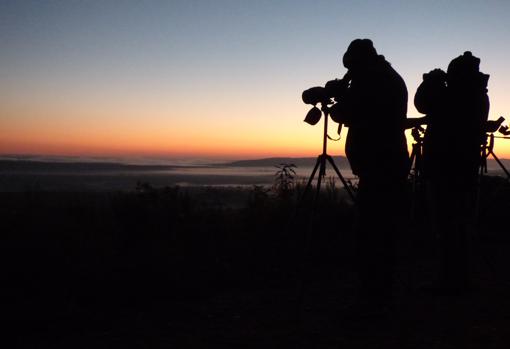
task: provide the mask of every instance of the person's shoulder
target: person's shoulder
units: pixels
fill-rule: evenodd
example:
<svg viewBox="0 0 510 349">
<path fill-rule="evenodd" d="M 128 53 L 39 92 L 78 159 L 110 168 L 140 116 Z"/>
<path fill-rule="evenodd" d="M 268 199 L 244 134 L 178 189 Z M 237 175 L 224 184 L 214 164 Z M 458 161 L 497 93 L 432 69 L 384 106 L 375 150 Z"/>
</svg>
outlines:
<svg viewBox="0 0 510 349">
<path fill-rule="evenodd" d="M 400 75 L 388 61 L 381 55 L 377 62 L 374 66 L 376 71 L 382 75 L 386 76 L 390 76 L 403 81 L 403 79 Z"/>
</svg>

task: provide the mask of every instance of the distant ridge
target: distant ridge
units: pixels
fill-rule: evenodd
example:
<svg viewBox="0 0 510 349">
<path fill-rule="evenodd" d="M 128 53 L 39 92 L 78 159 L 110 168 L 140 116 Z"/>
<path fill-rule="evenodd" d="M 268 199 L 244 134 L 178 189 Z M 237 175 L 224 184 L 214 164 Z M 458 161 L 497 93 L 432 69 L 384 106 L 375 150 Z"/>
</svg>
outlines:
<svg viewBox="0 0 510 349">
<path fill-rule="evenodd" d="M 110 162 L 53 162 L 24 160 L 0 160 L 0 172 L 4 171 L 21 172 L 65 172 L 69 171 L 74 172 L 91 172 L 114 171 L 145 171 L 150 170 L 154 171 L 163 170 L 170 170 L 183 166 L 155 165 L 135 165 Z"/>
<path fill-rule="evenodd" d="M 243 160 L 235 161 L 223 164 L 224 166 L 237 167 L 262 167 L 275 166 L 283 163 L 290 164 L 294 164 L 298 167 L 312 167 L 315 165 L 317 158 L 315 157 L 301 157 L 297 158 L 287 157 L 271 157 L 273 158 L 268 158 L 249 160 Z M 344 168 L 349 166 L 347 159 L 343 156 L 333 156 L 334 160 L 338 167 Z"/>
<path fill-rule="evenodd" d="M 0 159 L 0 174 L 9 172 L 13 173 L 18 172 L 42 173 L 87 172 L 133 172 L 156 171 L 169 171 L 183 169 L 214 168 L 229 167 L 233 168 L 240 167 L 273 167 L 283 163 L 288 164 L 294 164 L 299 168 L 314 167 L 317 158 L 313 157 L 272 157 L 268 158 L 245 160 L 240 160 L 220 163 L 184 164 L 131 164 L 119 162 L 75 161 L 76 162 L 64 161 L 50 161 L 32 160 Z M 333 156 L 336 165 L 341 169 L 349 169 L 349 163 L 345 156 Z M 496 162 L 491 157 L 488 161 L 488 166 L 490 171 L 502 172 L 500 168 Z M 510 170 L 510 159 L 500 159 L 506 168 Z"/>
<path fill-rule="evenodd" d="M 267 167 L 276 166 L 283 163 L 290 164 L 294 164 L 298 167 L 312 167 L 315 165 L 317 158 L 313 157 L 300 157 L 296 158 L 288 157 L 271 157 L 273 158 L 268 158 L 248 160 L 241 160 L 211 165 L 212 166 L 244 167 Z M 337 166 L 341 169 L 350 169 L 349 162 L 345 156 L 332 156 Z M 489 170 L 500 172 L 500 168 L 494 159 L 488 158 L 488 164 Z M 510 159 L 500 159 L 506 168 L 510 171 Z"/>
</svg>

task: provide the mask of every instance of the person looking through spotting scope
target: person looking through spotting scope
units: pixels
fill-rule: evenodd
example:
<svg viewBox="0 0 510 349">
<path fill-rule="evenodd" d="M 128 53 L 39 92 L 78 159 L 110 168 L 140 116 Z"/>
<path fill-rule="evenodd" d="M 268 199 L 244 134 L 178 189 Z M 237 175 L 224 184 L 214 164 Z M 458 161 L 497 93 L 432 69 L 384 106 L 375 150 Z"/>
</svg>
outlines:
<svg viewBox="0 0 510 349">
<path fill-rule="evenodd" d="M 418 111 L 427 115 L 427 129 L 423 147 L 424 163 L 423 173 L 429 185 L 431 197 L 430 204 L 435 217 L 441 255 L 440 286 L 445 293 L 458 294 L 467 290 L 469 280 L 467 234 L 470 222 L 468 217 L 474 217 L 474 207 L 480 162 L 481 146 L 485 141 L 485 130 L 490 106 L 487 88 L 489 76 L 479 71 L 480 59 L 473 56 L 471 52 L 467 51 L 451 61 L 446 73 L 437 68 L 424 76 L 424 78 L 416 93 L 414 102 Z M 452 132 L 459 136 L 453 137 Z"/>
<path fill-rule="evenodd" d="M 370 39 L 355 39 L 349 46 L 343 57 L 343 65 L 349 70 L 343 80 L 349 80 L 349 86 L 342 92 L 337 104 L 332 107 L 331 114 L 333 119 L 341 120 L 348 129 L 346 141 L 346 154 L 354 174 L 359 177 L 357 202 L 359 214 L 356 230 L 357 238 L 357 264 L 359 268 L 360 287 L 359 292 L 359 305 L 371 309 L 385 306 L 391 298 L 395 258 L 394 245 L 394 238 L 405 217 L 404 212 L 405 189 L 409 163 L 406 138 L 404 133 L 406 120 L 408 95 L 405 83 L 401 77 L 384 57 L 378 54 Z"/>
</svg>

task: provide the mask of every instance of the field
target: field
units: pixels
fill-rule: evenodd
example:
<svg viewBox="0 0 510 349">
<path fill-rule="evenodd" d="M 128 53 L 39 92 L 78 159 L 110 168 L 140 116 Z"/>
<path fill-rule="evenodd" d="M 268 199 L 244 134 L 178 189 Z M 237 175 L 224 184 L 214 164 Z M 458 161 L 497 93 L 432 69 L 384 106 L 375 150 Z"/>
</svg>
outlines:
<svg viewBox="0 0 510 349">
<path fill-rule="evenodd" d="M 506 220 L 510 188 L 503 179 L 491 178 L 485 182 L 481 205 L 482 223 L 472 241 L 472 267 L 473 291 L 465 297 L 441 297 L 426 289 L 434 280 L 436 264 L 434 239 L 424 219 L 412 220 L 398 242 L 399 260 L 394 290 L 395 304 L 385 318 L 374 320 L 348 313 L 356 297 L 353 229 L 355 208 L 342 191 L 329 182 L 313 209 L 308 199 L 297 205 L 296 199 L 303 186 L 287 192 L 272 191 L 264 187 L 177 187 L 153 188 L 149 183 L 140 183 L 128 192 L 57 192 L 37 190 L 1 194 L 0 220 L 3 237 L 1 258 L 4 269 L 2 307 L 9 324 L 7 330 L 23 348 L 108 348 L 113 347 L 196 348 L 222 347 L 245 348 L 340 348 L 402 347 L 425 348 L 509 347 L 510 304 L 509 293 L 510 240 Z"/>
</svg>

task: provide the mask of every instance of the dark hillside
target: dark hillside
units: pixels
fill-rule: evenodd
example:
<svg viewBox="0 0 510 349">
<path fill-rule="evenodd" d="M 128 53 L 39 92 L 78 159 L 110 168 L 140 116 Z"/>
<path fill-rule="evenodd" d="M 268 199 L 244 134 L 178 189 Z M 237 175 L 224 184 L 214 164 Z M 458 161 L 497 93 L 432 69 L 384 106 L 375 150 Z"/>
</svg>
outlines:
<svg viewBox="0 0 510 349">
<path fill-rule="evenodd" d="M 16 336 L 20 347 L 125 347 L 129 346 L 174 347 L 228 347 L 261 348 L 331 347 L 438 348 L 479 346 L 506 347 L 508 333 L 510 307 L 508 278 L 510 238 L 505 221 L 510 189 L 505 182 L 494 179 L 486 182 L 482 226 L 472 254 L 474 293 L 462 298 L 441 298 L 422 290 L 434 277 L 434 240 L 423 222 L 410 223 L 406 235 L 399 238 L 399 274 L 395 289 L 396 305 L 385 321 L 373 322 L 347 315 L 346 310 L 355 298 L 356 269 L 354 261 L 354 237 L 352 233 L 355 211 L 342 192 L 329 185 L 322 194 L 311 219 L 312 208 L 307 203 L 296 209 L 294 195 L 277 194 L 257 186 L 247 189 L 225 188 L 154 188 L 141 182 L 135 191 L 120 193 L 66 193 L 33 191 L 1 194 L 0 221 L 3 238 L 1 258 L 7 272 L 3 281 L 2 310 L 9 320 L 8 332 Z M 298 307 L 299 285 L 304 285 L 302 301 Z"/>
</svg>

